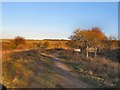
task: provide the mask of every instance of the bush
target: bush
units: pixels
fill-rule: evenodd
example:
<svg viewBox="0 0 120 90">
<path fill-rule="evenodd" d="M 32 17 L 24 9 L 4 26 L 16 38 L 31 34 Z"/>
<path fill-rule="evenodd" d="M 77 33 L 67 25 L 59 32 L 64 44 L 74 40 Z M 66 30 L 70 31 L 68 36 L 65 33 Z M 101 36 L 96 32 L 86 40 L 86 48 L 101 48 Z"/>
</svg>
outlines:
<svg viewBox="0 0 120 90">
<path fill-rule="evenodd" d="M 27 44 L 26 43 L 26 40 L 22 37 L 19 36 L 15 37 L 14 41 L 13 41 L 16 46 L 23 45 Z"/>
</svg>

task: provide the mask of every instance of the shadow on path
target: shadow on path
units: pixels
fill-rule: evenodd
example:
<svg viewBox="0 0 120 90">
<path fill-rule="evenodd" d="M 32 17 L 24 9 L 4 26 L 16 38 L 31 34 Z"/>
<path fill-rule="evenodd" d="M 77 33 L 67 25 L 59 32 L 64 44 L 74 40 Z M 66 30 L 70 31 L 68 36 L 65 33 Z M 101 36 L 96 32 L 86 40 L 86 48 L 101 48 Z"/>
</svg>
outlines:
<svg viewBox="0 0 120 90">
<path fill-rule="evenodd" d="M 50 60 L 55 63 L 53 64 L 55 65 L 51 65 L 53 69 L 56 74 L 57 79 L 58 78 L 61 85 L 66 88 L 88 88 L 93 87 L 89 85 L 80 80 L 80 78 L 74 75 L 70 72 L 70 68 L 63 62 L 59 60 L 61 59 L 55 57 L 55 56 L 44 54 L 46 53 L 41 53 L 42 56 L 43 54 L 43 56 L 51 58 Z"/>
</svg>

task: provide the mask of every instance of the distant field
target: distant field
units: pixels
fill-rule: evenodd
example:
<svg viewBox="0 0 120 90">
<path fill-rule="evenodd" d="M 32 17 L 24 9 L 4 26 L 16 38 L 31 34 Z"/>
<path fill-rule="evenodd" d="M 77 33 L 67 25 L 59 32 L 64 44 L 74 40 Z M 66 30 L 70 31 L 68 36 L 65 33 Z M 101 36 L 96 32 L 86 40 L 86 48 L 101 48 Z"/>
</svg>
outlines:
<svg viewBox="0 0 120 90">
<path fill-rule="evenodd" d="M 27 46 L 31 47 L 30 48 L 34 47 L 32 48 L 37 47 L 36 45 L 40 43 L 42 43 L 46 42 L 50 45 L 47 46 L 48 49 L 57 48 L 61 48 L 68 49 L 69 47 L 65 44 L 70 40 L 26 40 Z M 14 39 L 3 39 L 2 41 L 1 39 L 1 42 L 3 45 L 2 44 L 3 48 L 4 50 L 4 45 L 7 49 L 11 43 L 13 40 Z M 6 45 L 7 44 L 9 45 Z"/>
</svg>

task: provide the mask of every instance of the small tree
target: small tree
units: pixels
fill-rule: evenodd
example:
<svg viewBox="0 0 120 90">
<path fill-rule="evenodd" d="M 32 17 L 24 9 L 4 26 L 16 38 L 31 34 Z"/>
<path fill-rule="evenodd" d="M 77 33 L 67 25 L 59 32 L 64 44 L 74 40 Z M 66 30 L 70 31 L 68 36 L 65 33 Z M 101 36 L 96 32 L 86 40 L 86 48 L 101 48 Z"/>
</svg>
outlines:
<svg viewBox="0 0 120 90">
<path fill-rule="evenodd" d="M 104 33 L 99 29 L 101 28 L 95 27 L 92 28 L 87 30 L 83 30 L 79 29 L 75 30 L 73 33 L 70 37 L 70 39 L 77 42 L 76 44 L 80 46 L 79 44 L 82 42 L 83 42 L 85 43 L 81 45 L 87 45 L 96 47 L 95 46 L 101 45 L 102 41 L 106 40 L 107 38 Z"/>
<path fill-rule="evenodd" d="M 26 40 L 22 37 L 19 36 L 15 37 L 14 41 L 13 41 L 16 46 L 19 47 L 20 47 L 26 44 Z"/>
</svg>

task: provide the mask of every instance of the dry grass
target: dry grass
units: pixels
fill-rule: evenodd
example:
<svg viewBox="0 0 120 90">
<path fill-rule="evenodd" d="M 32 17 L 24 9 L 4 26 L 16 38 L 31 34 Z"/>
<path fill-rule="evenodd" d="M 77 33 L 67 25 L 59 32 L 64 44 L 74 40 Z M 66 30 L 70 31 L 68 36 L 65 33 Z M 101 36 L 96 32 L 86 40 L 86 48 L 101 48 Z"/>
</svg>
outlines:
<svg viewBox="0 0 120 90">
<path fill-rule="evenodd" d="M 22 48 L 26 49 L 30 49 L 34 48 L 32 49 L 37 48 L 41 46 L 43 45 L 41 44 L 48 43 L 47 47 L 45 48 L 49 49 L 58 48 L 64 48 L 65 49 L 70 48 L 65 44 L 69 41 L 67 40 L 26 40 L 26 44 L 21 47 Z M 18 47 L 13 43 L 13 39 L 9 40 L 2 40 L 2 42 L 0 42 L 0 46 L 2 43 L 2 49 L 5 50 L 12 50 L 19 49 L 19 47 Z"/>
<path fill-rule="evenodd" d="M 51 61 L 50 63 L 50 58 L 45 57 L 40 55 L 40 54 L 39 50 L 29 50 L 27 51 L 15 52 L 11 52 L 8 54 L 4 53 L 3 64 L 2 62 L 3 68 L 3 73 L 2 71 L 3 77 L 2 76 L 3 82 L 3 84 L 9 88 L 42 88 L 46 87 L 47 88 L 52 87 L 56 87 L 56 85 L 58 86 L 59 84 L 55 78 L 53 78 L 55 74 L 54 73 L 51 67 L 49 66 L 54 64 Z M 9 60 L 6 59 L 10 58 L 9 59 Z M 7 57 L 9 58 L 6 58 Z"/>
<path fill-rule="evenodd" d="M 103 84 L 99 86 L 100 83 L 98 83 L 98 86 L 101 87 L 105 86 L 112 87 L 117 87 L 115 86 L 119 87 L 120 86 L 119 83 L 119 78 L 118 76 L 120 75 L 120 71 L 117 70 L 119 70 L 118 68 L 120 64 L 117 62 L 112 61 L 110 58 L 102 56 L 92 57 L 86 58 L 86 56 L 84 52 L 82 53 L 77 54 L 72 52 L 73 51 L 65 51 L 61 50 L 60 52 L 60 50 L 55 52 L 59 53 L 55 56 L 60 56 L 58 57 L 64 59 L 64 60 L 67 64 L 73 68 L 73 70 L 79 74 L 82 74 L 90 76 L 91 78 L 95 78 L 104 83 L 104 86 Z M 114 58 L 116 58 L 115 56 Z"/>
</svg>

